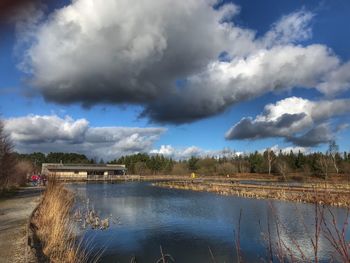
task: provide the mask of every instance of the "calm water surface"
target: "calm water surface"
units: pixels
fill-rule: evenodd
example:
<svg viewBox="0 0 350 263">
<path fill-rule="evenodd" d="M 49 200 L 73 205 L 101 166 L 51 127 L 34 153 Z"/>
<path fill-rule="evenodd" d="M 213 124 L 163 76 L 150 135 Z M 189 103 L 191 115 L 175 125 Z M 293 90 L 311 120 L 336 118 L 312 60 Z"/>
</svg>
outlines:
<svg viewBox="0 0 350 263">
<path fill-rule="evenodd" d="M 212 262 L 209 250 L 214 254 L 216 262 L 236 262 L 235 241 L 235 230 L 237 234 L 240 210 L 242 210 L 240 244 L 245 262 L 265 262 L 267 257 L 267 222 L 270 222 L 271 236 L 273 245 L 277 240 L 277 234 L 275 222 L 276 216 L 281 223 L 279 229 L 281 240 L 293 250 L 297 250 L 293 244 L 297 242 L 309 257 L 313 254 L 308 232 L 313 233 L 314 215 L 314 206 L 309 204 L 302 204 L 289 202 L 248 199 L 229 196 L 222 196 L 210 193 L 168 189 L 150 186 L 150 183 L 131 182 L 116 184 L 74 184 L 70 186 L 82 200 L 88 200 L 102 218 L 112 215 L 119 218 L 119 223 L 111 225 L 109 229 L 104 231 L 90 229 L 85 231 L 84 239 L 93 245 L 93 251 L 104 250 L 101 262 L 130 262 L 131 256 L 136 256 L 137 262 L 155 262 L 160 256 L 160 244 L 165 252 L 171 254 L 177 262 Z M 331 256 L 331 248 L 325 238 L 320 239 L 320 259 L 324 262 L 328 262 Z M 346 209 L 334 208 L 333 211 L 340 222 L 346 218 Z"/>
</svg>

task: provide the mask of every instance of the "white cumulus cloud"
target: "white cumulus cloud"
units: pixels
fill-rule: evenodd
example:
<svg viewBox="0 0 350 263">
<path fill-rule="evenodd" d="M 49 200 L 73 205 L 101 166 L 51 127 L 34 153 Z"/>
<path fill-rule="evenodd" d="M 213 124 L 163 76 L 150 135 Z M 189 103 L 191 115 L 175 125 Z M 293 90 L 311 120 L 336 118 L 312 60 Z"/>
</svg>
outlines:
<svg viewBox="0 0 350 263">
<path fill-rule="evenodd" d="M 155 127 L 144 128 L 134 127 L 91 127 L 86 119 L 81 119 L 75 120 L 68 116 L 64 118 L 54 115 L 30 115 L 23 117 L 4 119 L 4 130 L 7 132 L 14 143 L 17 150 L 21 152 L 31 152 L 38 151 L 47 152 L 75 152 L 84 154 L 90 157 L 95 157 L 102 158 L 109 160 L 123 155 L 141 152 L 148 152 L 152 149 L 154 144 L 166 130 L 165 128 Z"/>
<path fill-rule="evenodd" d="M 199 158 L 199 157 L 203 158 L 204 157 L 216 157 L 214 158 L 223 157 L 229 157 L 238 156 L 243 154 L 243 152 L 237 152 L 232 150 L 228 148 L 225 148 L 221 150 L 210 150 L 195 146 L 194 145 L 186 147 L 174 147 L 170 145 L 160 145 L 162 146 L 158 149 L 154 149 L 150 151 L 150 154 L 159 154 L 171 158 L 178 160 L 184 160 L 189 158 L 193 156 Z"/>
<path fill-rule="evenodd" d="M 45 19 L 26 29 L 21 28 L 27 44 L 22 56 L 21 67 L 29 76 L 31 85 L 44 95 L 46 100 L 62 103 L 81 103 L 85 105 L 93 105 L 99 103 L 129 103 L 141 105 L 144 109 L 142 115 L 159 122 L 180 123 L 193 121 L 220 113 L 232 105 L 274 90 L 287 89 L 295 87 L 316 88 L 328 95 L 336 91 L 343 91 L 349 88 L 350 74 L 348 70 L 348 64 L 343 62 L 325 45 L 302 45 L 303 41 L 312 37 L 310 23 L 314 14 L 303 9 L 284 16 L 274 23 L 265 35 L 258 37 L 254 30 L 240 27 L 234 23 L 235 17 L 239 12 L 239 7 L 233 4 L 224 4 L 218 9 L 212 6 L 217 2 L 206 0 L 172 1 L 168 0 L 143 0 L 132 2 L 125 0 L 76 0 L 60 9 L 56 10 Z M 224 52 L 226 58 L 224 62 L 219 57 Z"/>
</svg>

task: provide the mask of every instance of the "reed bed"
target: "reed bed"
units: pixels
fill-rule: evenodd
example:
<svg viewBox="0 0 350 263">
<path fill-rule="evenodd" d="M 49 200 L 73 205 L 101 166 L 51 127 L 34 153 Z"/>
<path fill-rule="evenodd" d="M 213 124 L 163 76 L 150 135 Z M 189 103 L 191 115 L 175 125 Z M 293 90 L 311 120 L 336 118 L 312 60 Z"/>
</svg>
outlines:
<svg viewBox="0 0 350 263">
<path fill-rule="evenodd" d="M 315 203 L 340 207 L 350 207 L 350 189 L 331 187 L 330 186 L 326 187 L 302 187 L 304 186 L 292 187 L 286 186 L 252 185 L 236 183 L 231 184 L 227 183 L 194 182 L 189 182 L 161 182 L 153 183 L 155 186 L 187 190 L 212 192 L 223 195 L 231 195 L 248 198 L 263 199 L 272 199 L 308 203 Z"/>
<path fill-rule="evenodd" d="M 42 200 L 33 215 L 31 222 L 31 228 L 34 235 L 40 244 L 41 251 L 44 261 L 41 257 L 41 261 L 59 263 L 63 262 L 68 263 L 78 263 L 87 262 L 87 255 L 80 247 L 76 239 L 75 230 L 75 225 L 71 218 L 71 211 L 74 200 L 74 194 L 68 190 L 61 184 L 56 181 L 50 181 L 43 195 Z"/>
<path fill-rule="evenodd" d="M 324 189 L 343 190 L 350 190 L 350 183 L 340 183 L 326 182 L 324 183 L 318 182 L 314 183 L 306 183 L 302 184 L 302 186 L 307 188 L 307 187 L 311 188 Z"/>
</svg>

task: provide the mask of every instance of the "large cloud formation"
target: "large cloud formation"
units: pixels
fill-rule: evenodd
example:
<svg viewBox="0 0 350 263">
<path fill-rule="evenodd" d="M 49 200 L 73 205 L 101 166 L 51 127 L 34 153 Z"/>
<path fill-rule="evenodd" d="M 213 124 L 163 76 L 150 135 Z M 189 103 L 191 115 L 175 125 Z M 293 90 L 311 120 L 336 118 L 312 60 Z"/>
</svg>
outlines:
<svg viewBox="0 0 350 263">
<path fill-rule="evenodd" d="M 49 152 L 55 149 L 55 151 L 72 152 L 77 152 L 85 154 L 90 157 L 95 157 L 104 158 L 108 160 L 123 155 L 141 152 L 148 152 L 152 149 L 154 144 L 167 129 L 154 127 L 147 128 L 131 127 L 91 127 L 86 119 L 81 119 L 75 120 L 68 116 L 64 118 L 54 115 L 41 116 L 37 115 L 29 115 L 24 117 L 11 118 L 4 120 L 4 126 L 5 130 L 15 144 L 16 150 L 23 152 L 34 152 L 36 151 Z"/>
<path fill-rule="evenodd" d="M 77 102 L 87 106 L 99 103 L 129 103 L 142 105 L 145 109 L 141 115 L 158 122 L 179 123 L 190 122 L 219 113 L 236 103 L 255 97 L 270 91 L 295 87 L 316 88 L 326 94 L 333 94 L 348 89 L 350 80 L 349 65 L 343 62 L 326 46 L 317 44 L 305 46 L 300 45 L 301 41 L 311 38 L 310 22 L 313 17 L 312 13 L 301 10 L 285 16 L 271 26 L 270 30 L 260 37 L 252 30 L 242 28 L 233 23 L 235 15 L 239 13 L 239 7 L 233 4 L 224 4 L 219 7 L 214 1 L 198 0 L 181 1 L 159 0 L 145 0 L 132 2 L 125 0 L 75 0 L 69 5 L 54 12 L 45 20 L 33 26 L 29 30 L 21 29 L 26 37 L 27 48 L 24 53 L 20 66 L 31 78 L 31 85 L 39 90 L 47 100 L 65 104 Z"/>
<path fill-rule="evenodd" d="M 326 143 L 333 139 L 333 133 L 343 126 L 338 126 L 332 129 L 329 120 L 335 117 L 350 113 L 350 99 L 339 99 L 315 101 L 311 101 L 306 99 L 295 97 L 290 97 L 272 104 L 266 105 L 263 112 L 254 119 L 249 117 L 242 118 L 239 122 L 232 126 L 227 132 L 225 137 L 229 140 L 252 139 L 257 139 L 273 137 L 282 137 L 287 141 L 299 146 L 308 147 L 316 146 L 322 143 Z"/>
<path fill-rule="evenodd" d="M 221 156 L 231 157 L 242 153 L 229 150 L 231 149 L 213 150 L 208 150 L 196 146 L 182 147 L 177 148 L 170 145 L 161 145 L 159 149 L 154 148 L 154 144 L 166 130 L 165 128 L 153 127 L 146 128 L 132 127 L 91 127 L 86 119 L 74 119 L 69 116 L 62 118 L 56 115 L 28 115 L 28 116 L 4 119 L 4 129 L 14 143 L 17 151 L 24 153 L 28 153 L 40 151 L 46 153 L 53 151 L 58 152 L 75 152 L 84 154 L 91 158 L 102 158 L 107 161 L 125 155 L 139 153 L 148 153 L 152 155 L 158 154 L 178 160 L 181 159 L 187 159 L 192 156 L 201 157 L 212 156 L 217 157 Z"/>
</svg>

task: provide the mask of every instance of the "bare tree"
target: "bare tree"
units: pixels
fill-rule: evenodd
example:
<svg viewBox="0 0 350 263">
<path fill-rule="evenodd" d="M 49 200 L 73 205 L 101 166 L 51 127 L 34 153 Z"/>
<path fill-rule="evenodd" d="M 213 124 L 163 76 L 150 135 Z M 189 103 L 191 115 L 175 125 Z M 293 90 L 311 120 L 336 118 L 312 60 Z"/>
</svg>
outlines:
<svg viewBox="0 0 350 263">
<path fill-rule="evenodd" d="M 16 159 L 12 151 L 13 150 L 13 146 L 9 138 L 6 134 L 4 130 L 4 126 L 2 121 L 0 119 L 0 188 L 3 189 L 7 189 L 9 185 L 11 176 L 13 176 L 15 171 Z"/>
<path fill-rule="evenodd" d="M 268 174 L 271 175 L 271 172 L 272 166 L 276 159 L 276 156 L 273 151 L 269 148 L 267 149 L 267 153 L 268 169 Z"/>
<path fill-rule="evenodd" d="M 144 162 L 137 162 L 135 163 L 135 167 L 134 169 L 136 174 L 140 175 L 140 176 L 144 175 L 147 169 L 146 163 Z"/>
<path fill-rule="evenodd" d="M 328 179 L 329 167 L 329 158 L 328 153 L 324 154 L 320 153 L 319 155 L 318 162 L 320 168 L 323 174 L 324 178 L 324 179 Z"/>
<path fill-rule="evenodd" d="M 331 158 L 332 162 L 337 174 L 339 173 L 339 169 L 337 165 L 336 155 L 337 155 L 339 150 L 339 146 L 336 144 L 335 140 L 331 140 L 329 143 L 329 146 L 328 151 Z"/>
<path fill-rule="evenodd" d="M 286 176 L 288 172 L 288 164 L 283 153 L 280 153 L 276 160 L 276 165 L 279 172 L 282 176 L 284 181 L 285 180 L 287 179 Z"/>
</svg>

